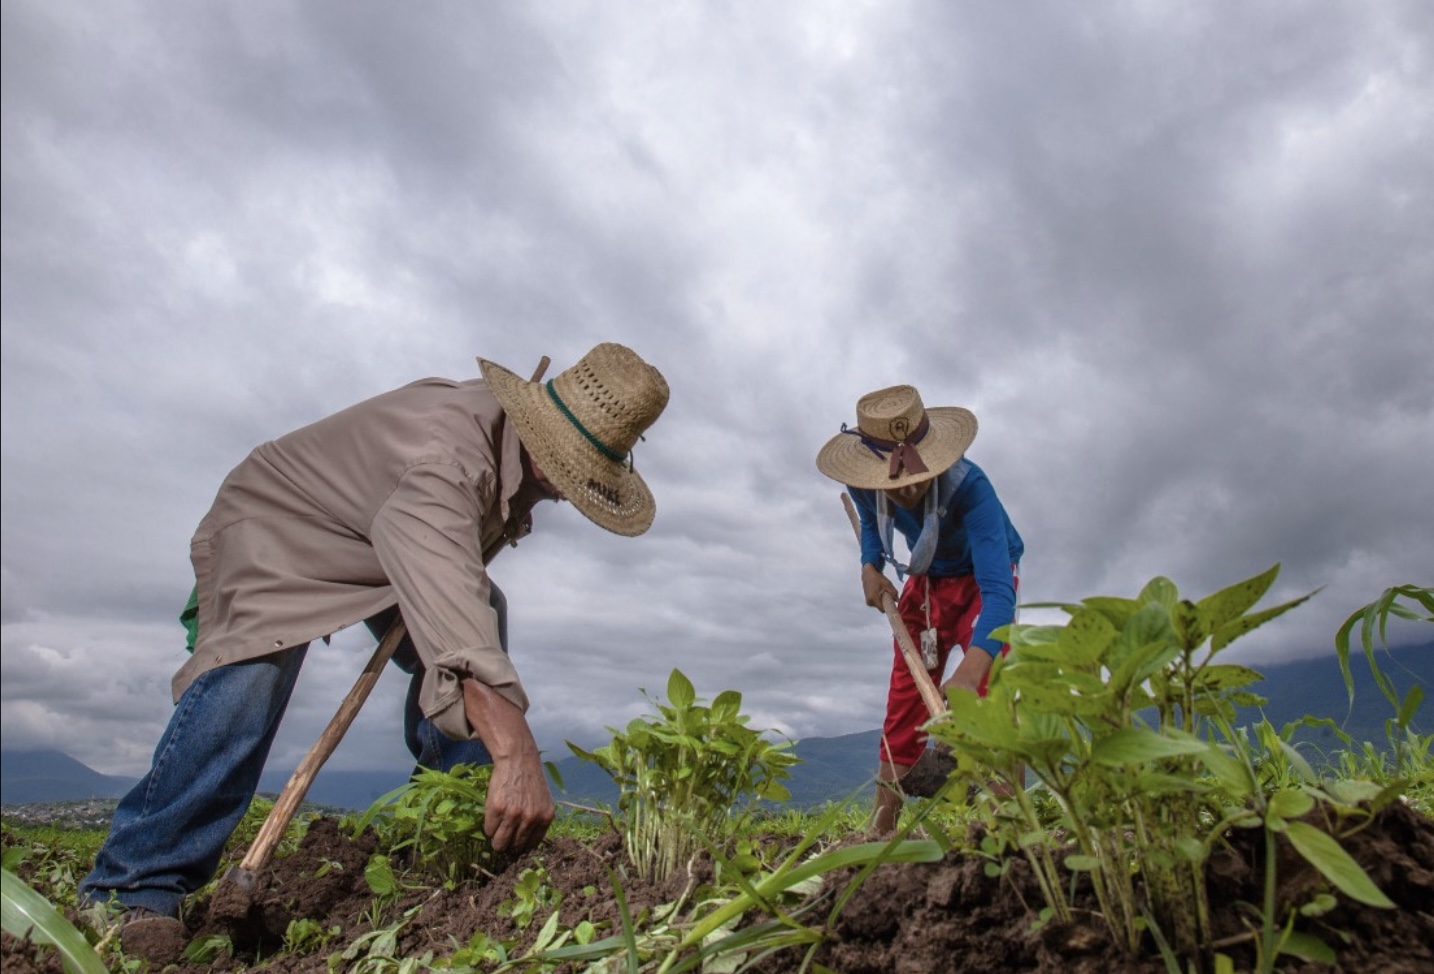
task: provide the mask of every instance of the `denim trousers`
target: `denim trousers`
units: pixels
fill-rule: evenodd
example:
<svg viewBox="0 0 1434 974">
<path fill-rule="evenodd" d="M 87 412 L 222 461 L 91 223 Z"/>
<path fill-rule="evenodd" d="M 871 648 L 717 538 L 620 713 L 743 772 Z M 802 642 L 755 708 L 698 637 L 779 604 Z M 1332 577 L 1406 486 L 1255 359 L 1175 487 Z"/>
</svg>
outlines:
<svg viewBox="0 0 1434 974">
<path fill-rule="evenodd" d="M 118 804 L 107 837 L 79 891 L 82 904 L 116 902 L 125 909 L 143 908 L 178 917 L 183 900 L 211 880 L 229 839 L 249 808 L 308 649 L 305 643 L 261 658 L 216 667 L 197 678 L 181 697 L 156 748 L 150 770 Z M 479 740 L 449 740 L 423 715 L 417 703 L 425 669 L 407 636 L 394 653 L 393 662 L 411 676 L 404 707 L 404 739 L 419 768 L 447 771 L 457 764 L 490 764 L 492 756 Z M 507 652 L 506 601 L 495 585 L 492 590 L 502 648 Z M 396 607 L 365 622 L 380 637 L 399 612 Z"/>
</svg>

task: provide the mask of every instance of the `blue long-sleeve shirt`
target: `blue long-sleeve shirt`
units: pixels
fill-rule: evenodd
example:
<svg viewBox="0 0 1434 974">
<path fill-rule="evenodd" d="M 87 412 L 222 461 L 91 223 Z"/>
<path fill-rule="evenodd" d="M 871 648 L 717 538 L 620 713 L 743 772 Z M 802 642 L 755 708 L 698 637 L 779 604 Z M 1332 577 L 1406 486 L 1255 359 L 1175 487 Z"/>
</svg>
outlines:
<svg viewBox="0 0 1434 974">
<path fill-rule="evenodd" d="M 940 531 L 937 546 L 928 574 L 935 578 L 974 575 L 981 595 L 981 609 L 971 643 L 994 655 L 1000 652 L 1002 643 L 991 638 L 991 631 L 1014 621 L 1016 597 L 1012 568 L 1024 554 L 1024 544 L 985 473 L 968 459 L 969 469 L 939 523 Z M 861 561 L 882 570 L 886 560 L 878 528 L 876 490 L 849 488 L 861 521 Z M 894 503 L 889 505 L 894 528 L 905 538 L 908 546 L 915 544 L 920 532 L 924 509 L 908 510 Z"/>
</svg>

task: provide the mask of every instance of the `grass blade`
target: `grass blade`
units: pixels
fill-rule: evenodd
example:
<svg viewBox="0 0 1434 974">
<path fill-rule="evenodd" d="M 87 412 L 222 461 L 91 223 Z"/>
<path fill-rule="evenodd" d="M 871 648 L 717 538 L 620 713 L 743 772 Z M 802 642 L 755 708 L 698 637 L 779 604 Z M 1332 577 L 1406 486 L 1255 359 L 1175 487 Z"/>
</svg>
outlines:
<svg viewBox="0 0 1434 974">
<path fill-rule="evenodd" d="M 28 936 L 33 942 L 53 945 L 60 954 L 66 970 L 74 974 L 107 974 L 106 968 L 94 949 L 80 932 L 47 900 L 8 869 L 0 872 L 0 922 L 0 927 L 15 937 L 24 938 Z"/>
</svg>

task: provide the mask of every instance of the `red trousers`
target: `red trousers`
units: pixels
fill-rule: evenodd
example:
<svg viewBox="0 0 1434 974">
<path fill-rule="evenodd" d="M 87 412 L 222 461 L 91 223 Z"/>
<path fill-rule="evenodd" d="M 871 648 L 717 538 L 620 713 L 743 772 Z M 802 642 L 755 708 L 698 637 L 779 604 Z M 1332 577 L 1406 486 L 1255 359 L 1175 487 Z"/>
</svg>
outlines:
<svg viewBox="0 0 1434 974">
<path fill-rule="evenodd" d="M 927 672 L 938 687 L 943 679 L 952 647 L 968 647 L 981 607 L 980 591 L 973 575 L 944 578 L 928 578 L 924 576 L 908 576 L 898 604 L 898 610 L 915 645 L 920 649 L 922 632 L 928 628 L 926 602 L 928 583 L 930 588 L 930 626 L 937 631 L 938 664 Z M 907 767 L 916 763 L 926 746 L 928 735 L 919 728 L 931 718 L 897 643 L 893 637 L 893 659 L 880 755 L 881 761 Z M 983 676 L 978 692 L 984 697 L 988 678 Z M 1005 654 L 1010 647 L 1003 646 L 1001 652 Z"/>
</svg>

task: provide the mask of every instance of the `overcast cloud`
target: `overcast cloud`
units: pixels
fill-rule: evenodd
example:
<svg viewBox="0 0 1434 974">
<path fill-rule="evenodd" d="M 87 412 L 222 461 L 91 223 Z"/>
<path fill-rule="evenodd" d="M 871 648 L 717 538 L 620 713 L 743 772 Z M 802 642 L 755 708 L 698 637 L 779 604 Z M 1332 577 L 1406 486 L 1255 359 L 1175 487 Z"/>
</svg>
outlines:
<svg viewBox="0 0 1434 974">
<path fill-rule="evenodd" d="M 812 462 L 864 391 L 915 383 L 929 405 L 966 405 L 982 423 L 970 455 L 991 477 L 1027 543 L 1021 596 L 1031 602 L 1132 594 L 1159 573 L 1196 598 L 1281 562 L 1274 600 L 1321 593 L 1231 650 L 1251 665 L 1330 653 L 1338 623 L 1389 585 L 1432 582 L 1434 396 L 1434 6 L 1420 2 L 928 2 L 160 3 L 3 0 L 3 735 L 6 748 L 56 747 L 106 773 L 141 774 L 169 714 L 168 680 L 185 655 L 177 615 L 192 583 L 187 542 L 223 476 L 257 443 L 422 376 L 475 377 L 477 354 L 526 373 L 546 353 L 560 371 L 601 340 L 628 343 L 668 376 L 672 403 L 635 455 L 659 502 L 655 527 L 638 540 L 606 535 L 567 506 L 543 506 L 534 535 L 492 566 L 511 603 L 512 651 L 531 697 L 534 731 L 553 758 L 644 711 L 677 666 L 707 695 L 737 688 L 754 725 L 805 738 L 878 727 L 891 655 L 885 619 L 861 604 L 855 546 L 834 485 Z M 311 653 L 270 767 L 292 767 L 350 686 L 372 641 L 349 630 Z M 386 675 L 331 764 L 348 769 L 409 766 L 400 735 L 401 673 Z"/>
</svg>

